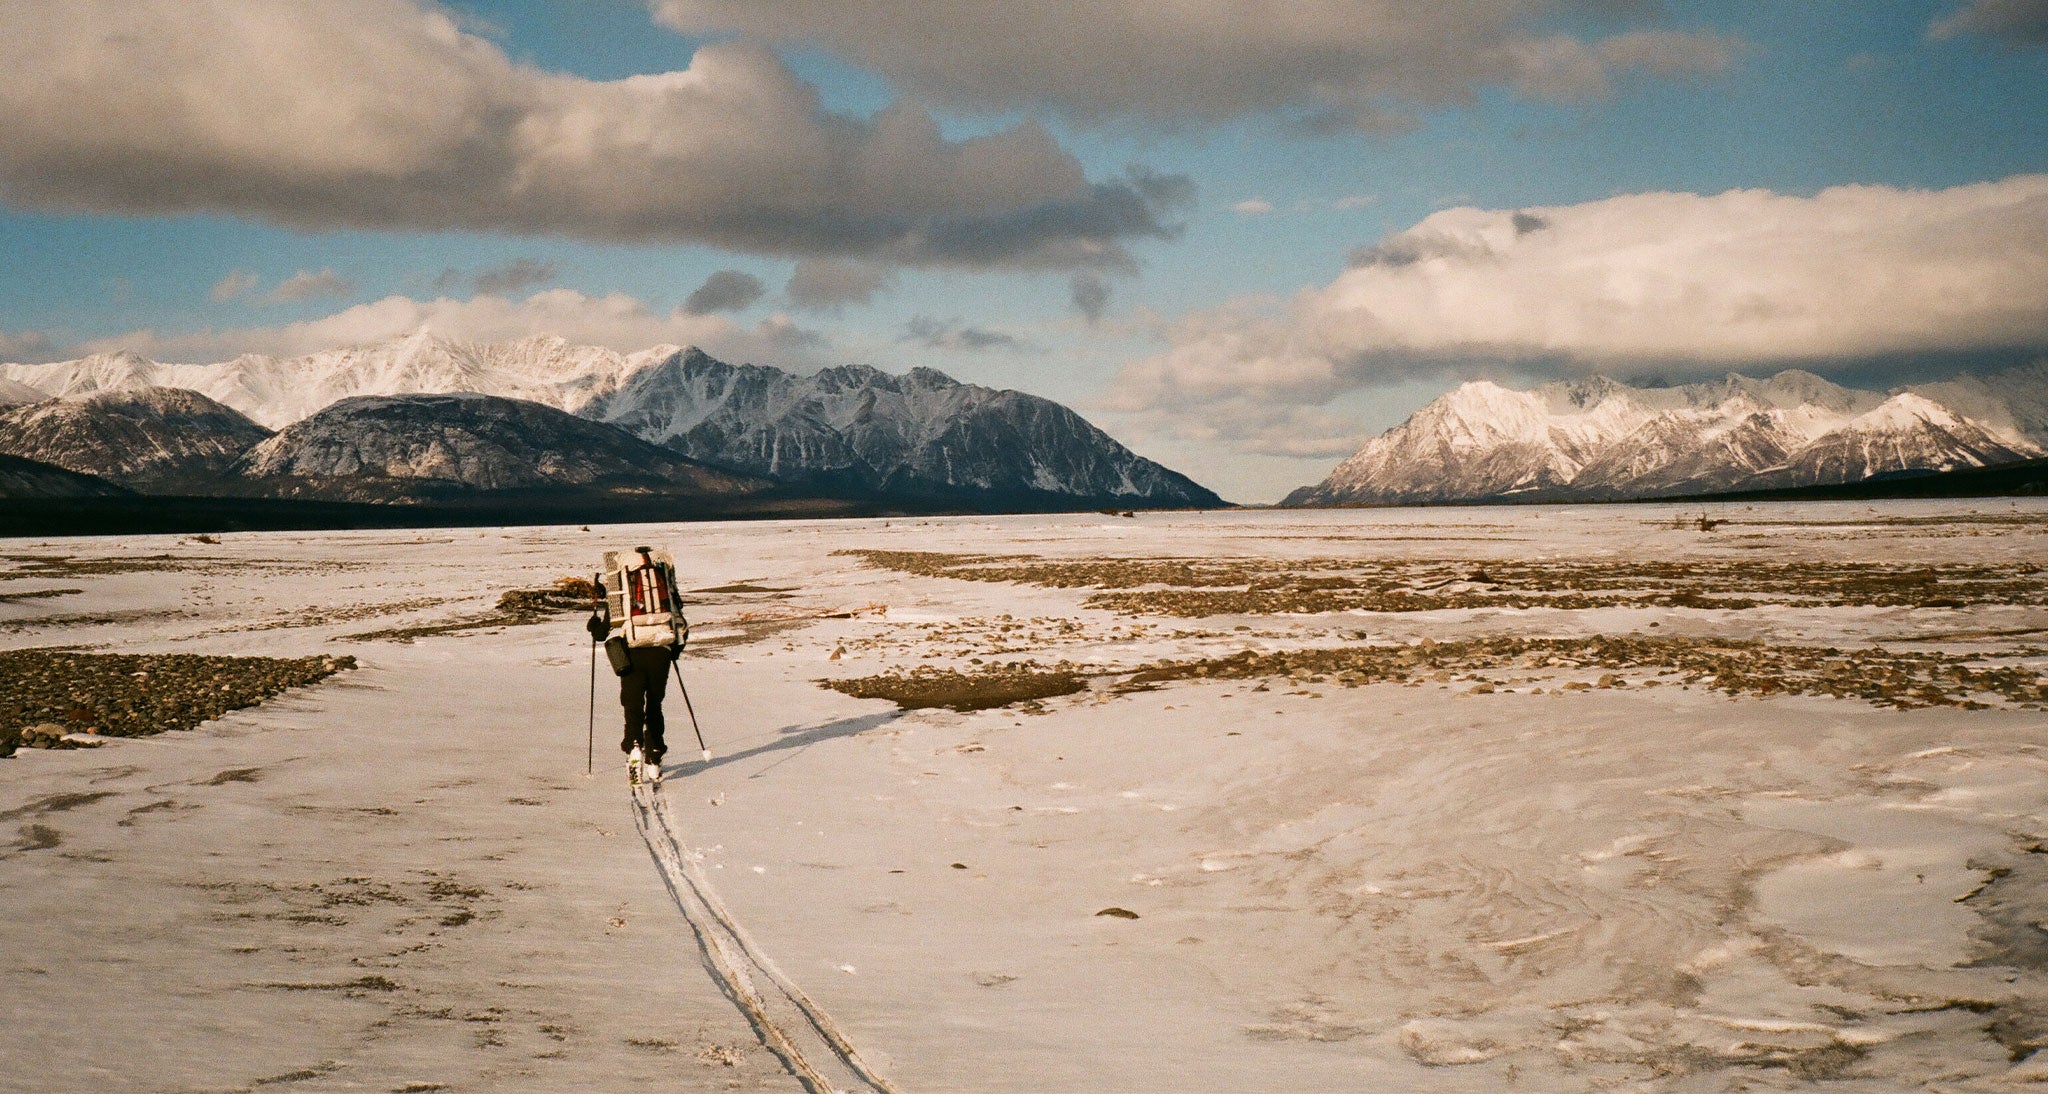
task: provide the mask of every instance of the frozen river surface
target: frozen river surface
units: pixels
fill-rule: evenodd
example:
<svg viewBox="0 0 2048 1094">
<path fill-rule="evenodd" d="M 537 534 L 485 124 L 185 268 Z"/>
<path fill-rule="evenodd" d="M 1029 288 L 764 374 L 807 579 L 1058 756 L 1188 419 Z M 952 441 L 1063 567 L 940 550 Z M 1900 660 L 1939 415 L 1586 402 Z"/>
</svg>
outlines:
<svg viewBox="0 0 2048 1094">
<path fill-rule="evenodd" d="M 1710 531 L 1665 506 L 924 519 L 0 542 L 0 649 L 65 645 L 98 652 L 356 656 L 362 667 L 188 731 L 0 760 L 0 1089 L 531 1090 L 610 1089 L 1174 1090 L 1995 1089 L 2048 1076 L 2048 586 L 2048 503 L 2003 501 L 1725 507 Z M 666 784 L 634 797 L 617 762 L 617 704 L 598 680 L 595 777 L 584 775 L 591 651 L 576 614 L 515 626 L 491 618 L 499 594 L 591 571 L 607 546 L 670 547 L 690 588 L 695 638 L 682 669 L 716 759 L 699 764 L 674 695 Z M 1065 681 L 1065 693 L 982 710 L 912 709 L 819 686 L 863 677 L 882 694 L 931 670 Z"/>
</svg>

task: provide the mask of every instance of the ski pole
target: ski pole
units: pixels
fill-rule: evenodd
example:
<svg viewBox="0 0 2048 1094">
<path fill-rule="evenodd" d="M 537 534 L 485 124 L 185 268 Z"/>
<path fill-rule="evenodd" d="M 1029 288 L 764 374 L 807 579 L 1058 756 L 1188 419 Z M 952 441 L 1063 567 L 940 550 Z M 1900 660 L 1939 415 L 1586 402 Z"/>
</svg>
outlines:
<svg viewBox="0 0 2048 1094">
<path fill-rule="evenodd" d="M 594 731 L 595 687 L 596 677 L 595 673 L 597 642 L 594 636 L 591 641 L 590 668 L 590 706 L 587 742 L 586 769 L 587 776 L 594 772 Z"/>
<path fill-rule="evenodd" d="M 590 661 L 590 690 L 589 721 L 587 741 L 586 772 L 587 776 L 594 772 L 594 724 L 596 675 L 595 670 L 598 641 L 594 633 L 591 638 Z M 593 619 L 597 618 L 597 609 L 602 597 L 602 574 L 593 574 Z"/>
<path fill-rule="evenodd" d="M 677 680 L 693 729 L 699 742 L 703 761 L 708 765 L 711 761 L 711 753 L 702 736 L 686 686 L 683 682 L 678 664 L 672 660 L 671 666 Z"/>
</svg>

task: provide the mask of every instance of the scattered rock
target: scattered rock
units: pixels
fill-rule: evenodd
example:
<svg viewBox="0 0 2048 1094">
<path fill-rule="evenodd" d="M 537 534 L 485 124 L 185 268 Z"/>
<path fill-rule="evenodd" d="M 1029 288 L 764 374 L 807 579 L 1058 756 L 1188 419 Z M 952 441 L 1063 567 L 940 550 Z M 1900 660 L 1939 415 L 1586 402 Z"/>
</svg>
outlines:
<svg viewBox="0 0 2048 1094">
<path fill-rule="evenodd" d="M 70 731 L 65 726 L 51 722 L 43 722 L 22 727 L 17 731 L 20 747 L 43 749 L 55 749 L 70 746 L 64 739 Z"/>
<path fill-rule="evenodd" d="M 25 747 L 60 748 L 93 747 L 69 735 L 82 732 L 111 737 L 135 737 L 191 727 L 237 709 L 254 705 L 288 689 L 310 684 L 356 665 L 352 657 L 268 658 L 162 654 L 139 655 L 86 653 L 66 650 L 26 649 L 0 651 L 0 726 L 20 727 L 0 732 L 0 754 L 10 737 Z"/>
<path fill-rule="evenodd" d="M 1139 914 L 1121 907 L 1111 906 L 1100 910 L 1093 914 L 1098 917 L 1110 917 L 1131 920 L 1135 920 L 1140 918 Z"/>
<path fill-rule="evenodd" d="M 962 712 L 994 708 L 1075 693 L 1086 688 L 1086 679 L 1072 672 L 1045 669 L 1019 663 L 967 673 L 923 667 L 907 672 L 822 682 L 829 688 L 857 698 L 880 698 L 892 701 L 904 709 L 942 707 Z"/>
</svg>

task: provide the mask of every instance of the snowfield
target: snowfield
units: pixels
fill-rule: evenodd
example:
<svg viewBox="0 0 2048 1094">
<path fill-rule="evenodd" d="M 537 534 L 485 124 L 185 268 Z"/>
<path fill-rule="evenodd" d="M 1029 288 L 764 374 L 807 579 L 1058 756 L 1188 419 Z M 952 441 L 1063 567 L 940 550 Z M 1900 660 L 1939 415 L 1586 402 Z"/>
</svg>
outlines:
<svg viewBox="0 0 2048 1094">
<path fill-rule="evenodd" d="M 0 760 L 0 1089 L 331 1090 L 800 1089 L 1014 1091 L 2001 1089 L 2048 1076 L 2048 505 L 2048 501 L 1716 506 L 1710 531 L 1673 505 L 1312 511 L 745 523 L 0 541 L 0 649 L 58 645 L 114 652 L 356 656 L 362 667 L 188 731 Z M 660 789 L 630 793 L 617 755 L 617 702 L 598 678 L 595 776 L 584 775 L 590 648 L 577 614 L 521 626 L 487 621 L 500 593 L 590 572 L 606 547 L 668 545 L 689 584 L 695 637 L 681 667 L 715 759 L 699 763 L 679 695 L 669 695 L 670 764 Z M 1078 676 L 1074 693 L 966 712 L 848 697 L 820 680 L 913 678 L 920 667 Z M 1238 671 L 1306 651 L 1413 651 L 1412 671 Z M 1641 664 L 1499 650 L 1498 638 L 1627 637 Z M 1829 665 L 1868 663 L 1861 682 L 1805 686 Z M 963 580 L 987 565 L 1027 565 L 1026 580 Z M 1750 668 L 1697 668 L 1734 649 Z M 1166 559 L 1229 570 L 1180 577 Z"/>
</svg>

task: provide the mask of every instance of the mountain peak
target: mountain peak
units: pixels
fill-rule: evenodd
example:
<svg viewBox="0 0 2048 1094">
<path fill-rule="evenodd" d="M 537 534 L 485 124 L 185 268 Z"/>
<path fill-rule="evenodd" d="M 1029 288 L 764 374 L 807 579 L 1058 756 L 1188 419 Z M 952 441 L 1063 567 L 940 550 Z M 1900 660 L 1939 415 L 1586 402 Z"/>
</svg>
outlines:
<svg viewBox="0 0 2048 1094">
<path fill-rule="evenodd" d="M 1957 415 L 1944 406 L 1913 392 L 1902 392 L 1893 396 L 1877 407 L 1853 419 L 1845 428 L 1873 431 L 1907 429 L 1927 425 L 1952 429 L 1962 424 Z"/>
</svg>

